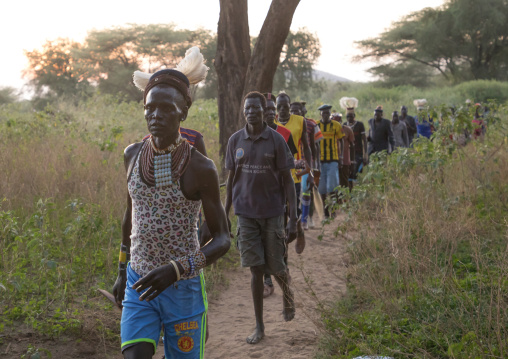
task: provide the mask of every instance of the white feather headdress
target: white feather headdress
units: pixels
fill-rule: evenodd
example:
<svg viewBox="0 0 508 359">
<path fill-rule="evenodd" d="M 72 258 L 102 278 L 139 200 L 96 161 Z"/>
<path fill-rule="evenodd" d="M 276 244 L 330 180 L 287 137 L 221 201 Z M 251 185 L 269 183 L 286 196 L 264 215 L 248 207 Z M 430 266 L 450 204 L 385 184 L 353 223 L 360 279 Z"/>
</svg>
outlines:
<svg viewBox="0 0 508 359">
<path fill-rule="evenodd" d="M 418 110 L 420 110 L 424 109 L 427 104 L 427 100 L 425 99 L 415 99 L 413 102 L 414 105 L 416 106 Z"/>
<path fill-rule="evenodd" d="M 187 50 L 185 56 L 176 67 L 175 70 L 182 72 L 188 79 L 190 84 L 193 85 L 202 81 L 206 78 L 209 68 L 204 64 L 205 60 L 198 47 L 194 46 Z M 133 75 L 133 81 L 136 87 L 142 91 L 144 91 L 152 74 L 140 71 L 135 71 Z"/>
<path fill-rule="evenodd" d="M 349 113 L 354 113 L 355 110 L 358 106 L 358 99 L 353 97 L 342 97 L 340 100 L 340 106 Z"/>
<path fill-rule="evenodd" d="M 353 97 L 342 97 L 340 100 L 340 105 L 343 109 L 347 110 L 349 108 L 357 108 L 358 106 L 358 99 L 357 99 Z"/>
</svg>

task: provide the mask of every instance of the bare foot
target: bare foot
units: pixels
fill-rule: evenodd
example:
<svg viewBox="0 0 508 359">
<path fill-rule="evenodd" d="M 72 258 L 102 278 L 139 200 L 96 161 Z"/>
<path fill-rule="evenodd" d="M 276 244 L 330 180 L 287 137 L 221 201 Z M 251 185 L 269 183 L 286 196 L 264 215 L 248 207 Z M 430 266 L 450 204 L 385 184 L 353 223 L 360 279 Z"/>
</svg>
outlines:
<svg viewBox="0 0 508 359">
<path fill-rule="evenodd" d="M 246 342 L 250 344 L 256 344 L 261 341 L 261 340 L 264 336 L 264 330 L 258 327 L 256 327 L 255 331 L 249 336 L 247 337 Z"/>
<path fill-rule="evenodd" d="M 287 291 L 284 293 L 283 298 L 283 312 L 282 310 L 283 317 L 285 321 L 290 321 L 294 318 L 295 314 L 295 308 L 294 303 L 293 292 L 287 286 Z"/>
</svg>

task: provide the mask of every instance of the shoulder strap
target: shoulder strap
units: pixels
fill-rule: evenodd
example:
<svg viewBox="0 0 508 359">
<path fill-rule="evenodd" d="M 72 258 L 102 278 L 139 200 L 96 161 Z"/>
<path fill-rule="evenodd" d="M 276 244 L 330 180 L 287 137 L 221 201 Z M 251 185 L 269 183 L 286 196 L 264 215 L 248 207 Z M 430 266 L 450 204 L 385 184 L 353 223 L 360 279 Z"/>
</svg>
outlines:
<svg viewBox="0 0 508 359">
<path fill-rule="evenodd" d="M 127 182 L 129 181 L 134 167 L 137 160 L 139 156 L 141 150 L 143 146 L 143 142 L 140 143 L 134 144 L 139 146 L 139 147 L 136 151 L 136 155 L 131 158 L 127 168 Z"/>
</svg>

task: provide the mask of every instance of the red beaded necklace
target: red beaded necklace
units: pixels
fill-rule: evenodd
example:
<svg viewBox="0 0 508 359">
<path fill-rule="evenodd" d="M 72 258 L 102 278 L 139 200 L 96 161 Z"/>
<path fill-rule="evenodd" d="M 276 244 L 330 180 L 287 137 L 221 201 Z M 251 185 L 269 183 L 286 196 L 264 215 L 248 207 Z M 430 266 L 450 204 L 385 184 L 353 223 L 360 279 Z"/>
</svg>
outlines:
<svg viewBox="0 0 508 359">
<path fill-rule="evenodd" d="M 141 179 L 148 185 L 153 187 L 156 185 L 154 165 L 154 159 L 156 155 L 167 153 L 171 153 L 171 165 L 172 179 L 173 183 L 176 183 L 187 168 L 190 159 L 191 151 L 191 146 L 187 141 L 183 140 L 181 142 L 177 140 L 174 147 L 170 146 L 166 149 L 161 151 L 155 148 L 152 137 L 151 135 L 147 140 L 144 141 L 140 156 L 140 164 L 139 162 Z"/>
</svg>

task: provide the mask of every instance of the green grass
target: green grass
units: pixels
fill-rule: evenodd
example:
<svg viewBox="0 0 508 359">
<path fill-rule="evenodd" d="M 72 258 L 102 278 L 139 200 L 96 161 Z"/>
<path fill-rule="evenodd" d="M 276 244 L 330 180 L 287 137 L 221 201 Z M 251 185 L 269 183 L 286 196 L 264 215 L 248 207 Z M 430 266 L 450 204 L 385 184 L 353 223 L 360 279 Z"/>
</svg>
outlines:
<svg viewBox="0 0 508 359">
<path fill-rule="evenodd" d="M 505 303 L 507 281 L 498 257 L 506 251 L 503 247 L 507 193 L 507 184 L 499 179 L 508 178 L 504 137 L 507 131 L 501 126 L 490 132 L 498 135 L 459 150 L 440 145 L 439 141 L 421 143 L 416 152 L 401 152 L 374 163 L 351 199 L 349 227 L 359 232 L 361 240 L 351 244 L 352 268 L 347 299 L 330 309 L 324 356 L 350 357 L 355 352 L 397 353 L 384 341 L 395 335 L 402 344 L 410 337 L 430 352 L 436 347 L 442 357 L 446 357 L 448 348 L 469 348 L 473 332 L 477 341 L 485 344 L 493 355 L 506 347 L 506 328 L 493 312 L 487 324 L 496 328 L 488 338 L 483 334 L 486 309 L 479 317 L 465 301 L 484 304 L 490 297 L 494 309 Z M 128 144 L 138 141 L 147 133 L 141 103 L 120 102 L 115 97 L 98 94 L 87 100 L 61 99 L 41 111 L 34 111 L 29 102 L 0 105 L 0 165 L 3 170 L 0 185 L 0 331 L 7 334 L 28 326 L 40 334 L 58 337 L 63 333 L 118 341 L 119 316 L 96 292 L 97 288 L 111 289 L 116 276 L 117 258 L 120 241 L 120 221 L 123 215 L 126 195 L 123 150 Z M 426 96 L 430 103 L 462 104 L 466 97 L 477 101 L 492 97 L 505 102 L 507 83 L 473 82 L 451 88 L 417 89 L 409 87 L 386 89 L 364 84 L 338 84 L 321 98 L 309 98 L 309 115 L 318 119 L 317 106 L 328 101 L 337 106 L 341 96 L 356 96 L 360 99 L 359 120 L 369 118 L 375 106 L 382 103 L 387 111 Z M 213 100 L 197 100 L 183 126 L 202 131 L 208 153 L 220 169 L 217 103 Z M 471 324 L 463 319 L 455 327 L 438 320 L 427 323 L 414 313 L 429 314 L 431 305 L 447 306 L 454 302 L 464 304 L 464 312 L 477 320 Z M 224 273 L 237 264 L 238 254 L 232 248 L 225 258 L 205 271 L 210 296 L 216 295 L 226 286 Z M 498 118 L 493 118 L 491 123 L 506 124 L 506 109 L 500 109 Z M 454 125 L 444 121 L 440 129 L 452 131 L 465 124 L 465 120 Z M 401 255 L 395 258 L 389 250 L 394 242 L 400 246 Z M 383 283 L 371 293 L 359 284 Z M 414 206 L 400 207 L 400 203 L 417 196 Z M 401 333 L 391 329 L 396 324 L 413 330 L 406 329 Z M 436 297 L 440 291 L 448 294 L 440 303 Z M 376 238 L 366 232 L 364 228 L 375 228 Z M 378 226 L 389 219 L 390 227 Z M 433 260 L 428 253 L 441 254 Z M 362 332 L 371 326 L 372 334 Z M 432 210 L 424 203 L 431 200 Z M 431 263 L 428 269 L 422 263 Z"/>
<path fill-rule="evenodd" d="M 349 214 L 348 221 L 340 227 L 349 231 L 354 238 L 347 247 L 351 262 L 347 275 L 348 294 L 323 311 L 324 330 L 319 358 L 351 358 L 363 355 L 383 355 L 398 358 L 504 358 L 508 356 L 508 248 L 506 244 L 508 216 L 508 108 L 494 106 L 486 139 L 472 142 L 463 147 L 449 140 L 449 134 L 470 123 L 471 113 L 464 108 L 452 118 L 445 112 L 434 139 L 418 141 L 412 149 L 403 149 L 388 156 L 384 153 L 374 157 L 342 210 Z"/>
<path fill-rule="evenodd" d="M 119 316 L 105 300 L 98 296 L 97 288 L 111 290 L 116 278 L 118 255 L 121 238 L 121 220 L 124 211 L 126 191 L 123 161 L 123 150 L 128 144 L 140 140 L 147 132 L 141 104 L 120 102 L 109 96 L 98 96 L 79 103 L 63 100 L 48 107 L 43 111 L 34 111 L 26 102 L 0 106 L 0 164 L 5 170 L 0 186 L 0 314 L 0 332 L 9 332 L 28 327 L 43 335 L 57 337 L 63 334 L 77 335 L 83 331 L 92 338 L 105 338 L 118 341 L 119 327 Z M 185 125 L 203 133 L 209 157 L 219 164 L 218 121 L 215 101 L 195 101 Z M 231 251 L 224 258 L 204 271 L 210 298 L 226 286 L 224 272 L 237 263 L 237 252 Z"/>
</svg>

